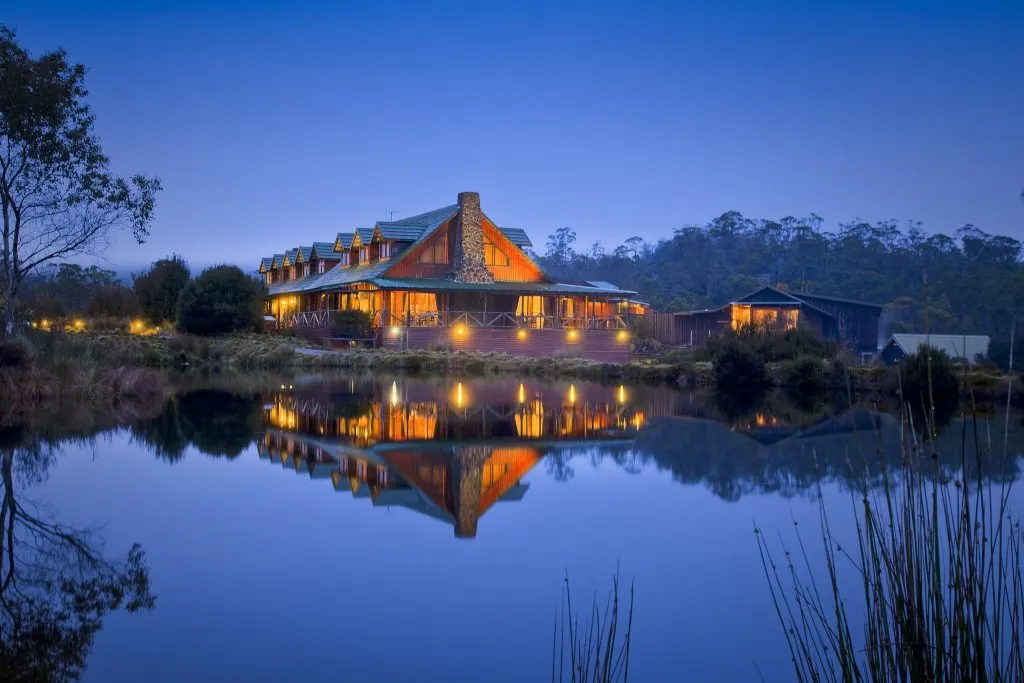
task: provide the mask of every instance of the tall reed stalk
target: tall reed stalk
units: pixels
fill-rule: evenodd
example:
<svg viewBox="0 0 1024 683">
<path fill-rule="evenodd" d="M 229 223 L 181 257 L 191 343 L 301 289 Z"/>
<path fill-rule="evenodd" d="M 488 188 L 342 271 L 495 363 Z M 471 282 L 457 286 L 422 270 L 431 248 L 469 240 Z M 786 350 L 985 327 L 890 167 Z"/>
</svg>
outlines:
<svg viewBox="0 0 1024 683">
<path fill-rule="evenodd" d="M 630 584 L 628 611 L 623 625 L 620 618 L 619 578 L 617 574 L 613 578 L 613 584 L 602 611 L 595 594 L 586 623 L 581 622 L 580 615 L 573 613 L 570 585 L 568 575 L 565 580 L 561 610 L 555 621 L 552 652 L 551 682 L 592 683 L 628 682 L 630 647 L 631 648 L 634 587 Z"/>
<path fill-rule="evenodd" d="M 952 480 L 942 474 L 930 440 L 917 438 L 910 410 L 905 412 L 901 470 L 893 476 L 882 466 L 882 487 L 869 494 L 866 471 L 862 487 L 851 496 L 857 531 L 850 544 L 834 535 L 823 497 L 819 495 L 820 538 L 827 570 L 815 576 L 802 534 L 794 521 L 796 544 L 773 553 L 763 533 L 755 528 L 761 559 L 798 681 L 948 682 L 977 681 L 997 683 L 1024 682 L 1024 592 L 1020 522 L 1008 508 L 1013 475 L 981 471 L 981 450 L 992 447 L 990 435 L 979 433 L 977 420 L 963 422 L 961 452 L 966 455 L 968 439 L 973 440 L 976 459 L 962 454 L 959 472 Z M 858 586 L 843 581 L 851 576 L 858 578 Z M 934 434 L 933 425 L 925 425 L 924 434 Z"/>
</svg>

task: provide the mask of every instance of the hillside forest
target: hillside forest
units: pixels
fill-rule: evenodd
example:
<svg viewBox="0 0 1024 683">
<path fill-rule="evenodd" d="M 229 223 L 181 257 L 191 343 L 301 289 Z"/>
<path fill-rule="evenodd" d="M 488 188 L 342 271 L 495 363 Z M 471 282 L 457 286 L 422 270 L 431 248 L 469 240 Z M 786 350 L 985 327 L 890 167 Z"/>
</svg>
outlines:
<svg viewBox="0 0 1024 683">
<path fill-rule="evenodd" d="M 639 293 L 638 297 L 660 311 L 677 311 L 716 307 L 768 284 L 796 292 L 812 293 L 883 304 L 880 333 L 913 332 L 987 334 L 997 348 L 1008 342 L 1014 322 L 1024 309 L 1024 264 L 1021 260 L 1021 242 L 1010 237 L 989 234 L 968 224 L 951 235 L 926 232 L 919 221 L 901 225 L 894 221 L 843 223 L 833 231 L 825 230 L 821 217 L 770 219 L 752 219 L 732 210 L 704 225 L 678 228 L 670 238 L 653 243 L 633 236 L 609 252 L 599 243 L 578 251 L 575 231 L 565 226 L 551 235 L 539 260 L 552 275 L 575 280 L 606 280 Z"/>
</svg>

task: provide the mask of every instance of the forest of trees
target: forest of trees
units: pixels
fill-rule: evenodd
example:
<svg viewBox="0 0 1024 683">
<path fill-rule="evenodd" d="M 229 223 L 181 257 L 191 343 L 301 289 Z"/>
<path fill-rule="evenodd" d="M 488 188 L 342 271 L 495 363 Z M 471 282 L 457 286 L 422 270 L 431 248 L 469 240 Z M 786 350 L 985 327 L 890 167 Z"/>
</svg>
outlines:
<svg viewBox="0 0 1024 683">
<path fill-rule="evenodd" d="M 894 221 L 841 223 L 835 231 L 824 230 L 822 218 L 749 219 L 737 212 L 728 212 L 701 227 L 678 228 L 671 238 L 652 243 L 633 236 L 609 253 L 598 242 L 585 251 L 577 251 L 575 231 L 563 227 L 550 236 L 540 263 L 554 275 L 573 280 L 606 280 L 639 293 L 638 297 L 664 312 L 720 306 L 767 283 L 792 290 L 883 304 L 882 332 L 929 332 L 989 334 L 997 344 L 1008 340 L 1014 319 L 1024 311 L 1024 264 L 1021 260 L 1021 243 L 1013 238 L 989 234 L 967 224 L 953 235 L 927 233 L 919 222 L 901 226 Z"/>
</svg>

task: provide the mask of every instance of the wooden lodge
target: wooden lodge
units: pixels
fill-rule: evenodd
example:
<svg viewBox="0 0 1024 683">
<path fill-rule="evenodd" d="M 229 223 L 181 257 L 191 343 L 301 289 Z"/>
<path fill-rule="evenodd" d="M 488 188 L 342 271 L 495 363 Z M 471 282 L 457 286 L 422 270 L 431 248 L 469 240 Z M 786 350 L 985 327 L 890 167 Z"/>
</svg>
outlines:
<svg viewBox="0 0 1024 683">
<path fill-rule="evenodd" d="M 549 277 L 524 250 L 532 245 L 524 230 L 499 227 L 482 212 L 478 193 L 462 192 L 456 204 L 422 214 L 340 233 L 330 242 L 317 242 L 263 259 L 259 269 L 269 288 L 267 311 L 277 329 L 294 329 L 305 336 L 333 340 L 332 312 L 358 310 L 371 314 L 374 333 L 370 342 L 379 347 L 420 349 L 442 346 L 456 350 L 502 351 L 517 355 L 546 356 L 562 351 L 608 361 L 628 361 L 630 342 L 628 318 L 645 310 L 629 301 L 634 293 L 605 282 L 563 282 Z"/>
<path fill-rule="evenodd" d="M 871 360 L 878 350 L 879 319 L 882 309 L 880 305 L 823 296 L 783 291 L 769 286 L 715 309 L 682 312 L 673 314 L 676 337 L 683 346 L 702 347 L 708 338 L 729 328 L 736 329 L 748 325 L 781 329 L 792 329 L 800 326 L 811 330 L 823 338 L 841 341 L 865 360 Z"/>
</svg>

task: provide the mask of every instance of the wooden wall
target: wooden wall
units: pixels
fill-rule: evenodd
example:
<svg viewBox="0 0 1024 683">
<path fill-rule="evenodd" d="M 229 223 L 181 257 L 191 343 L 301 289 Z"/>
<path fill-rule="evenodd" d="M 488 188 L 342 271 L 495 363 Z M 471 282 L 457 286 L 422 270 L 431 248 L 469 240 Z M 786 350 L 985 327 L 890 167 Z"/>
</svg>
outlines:
<svg viewBox="0 0 1024 683">
<path fill-rule="evenodd" d="M 642 316 L 634 318 L 635 323 L 642 335 L 646 336 L 666 345 L 679 345 L 681 342 L 680 329 L 677 318 L 674 314 L 649 311 Z"/>
<path fill-rule="evenodd" d="M 539 282 L 544 280 L 544 276 L 541 270 L 529 260 L 521 250 L 513 244 L 488 220 L 484 219 L 483 223 L 484 235 L 509 257 L 509 266 L 500 266 L 488 265 L 487 267 L 494 276 L 496 281 L 527 282 Z"/>
</svg>

